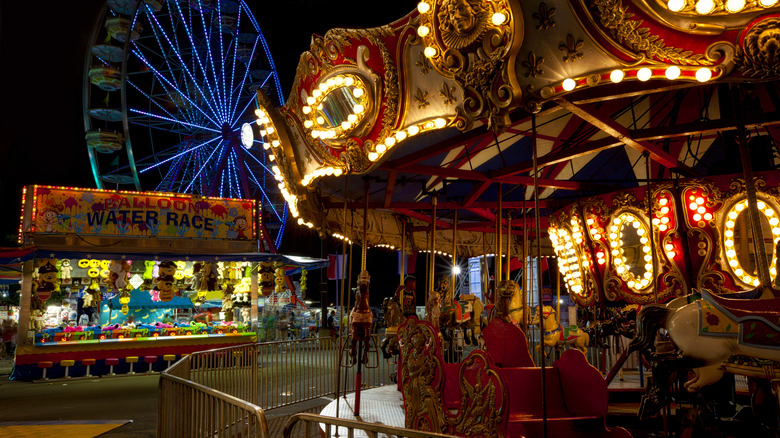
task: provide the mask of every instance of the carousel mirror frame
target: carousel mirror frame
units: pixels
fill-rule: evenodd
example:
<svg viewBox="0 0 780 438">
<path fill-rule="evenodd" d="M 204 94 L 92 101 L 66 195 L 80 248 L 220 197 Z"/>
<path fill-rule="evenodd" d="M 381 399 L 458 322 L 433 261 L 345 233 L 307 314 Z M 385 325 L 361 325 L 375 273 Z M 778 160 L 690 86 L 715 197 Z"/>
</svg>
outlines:
<svg viewBox="0 0 780 438">
<path fill-rule="evenodd" d="M 609 227 L 607 231 L 607 239 L 609 243 L 611 256 L 611 267 L 630 289 L 638 293 L 644 292 L 654 285 L 658 262 L 658 257 L 653 257 L 652 243 L 650 239 L 650 233 L 655 232 L 645 214 L 639 210 L 634 208 L 624 207 L 614 212 L 610 217 Z M 627 221 L 626 216 L 633 216 L 631 225 L 639 231 L 640 241 L 642 245 L 643 261 L 643 274 L 638 278 L 627 267 L 622 240 L 620 234 L 621 228 Z M 641 241 L 646 238 L 646 242 Z"/>
<path fill-rule="evenodd" d="M 308 142 L 315 142 L 320 141 L 327 147 L 342 148 L 349 138 L 366 136 L 375 126 L 378 115 L 382 94 L 380 78 L 366 65 L 369 49 L 365 46 L 359 46 L 358 51 L 357 63 L 353 65 L 338 65 L 320 77 L 309 92 L 303 90 L 301 96 L 306 104 L 301 107 L 301 113 L 302 127 Z M 362 90 L 361 95 L 365 103 L 360 110 L 350 114 L 355 116 L 355 121 L 348 121 L 348 125 L 343 125 L 332 128 L 322 128 L 316 117 L 319 108 L 329 95 L 343 87 L 354 85 L 358 89 Z"/>
<path fill-rule="evenodd" d="M 747 210 L 748 206 L 747 195 L 743 193 L 730 199 L 721 210 L 720 226 L 721 230 L 719 234 L 722 244 L 722 257 L 729 272 L 736 281 L 746 287 L 751 288 L 761 285 L 758 277 L 746 272 L 740 263 L 738 250 L 735 246 L 733 241 L 736 225 L 736 220 L 741 213 L 749 214 Z M 769 196 L 757 192 L 757 202 L 759 210 L 769 222 L 773 242 L 771 255 L 767 254 L 770 258 L 770 275 L 772 280 L 776 280 L 777 274 L 776 258 L 778 254 L 776 245 L 780 237 L 780 205 Z"/>
<path fill-rule="evenodd" d="M 585 272 L 589 267 L 589 263 L 583 256 L 581 247 L 581 238 L 577 239 L 576 232 L 565 226 L 559 226 L 548 230 L 558 262 L 559 272 L 564 276 L 564 282 L 569 293 L 579 296 L 586 297 L 586 285 Z M 580 242 L 574 242 L 579 239 Z M 576 267 L 572 266 L 576 263 Z"/>
</svg>

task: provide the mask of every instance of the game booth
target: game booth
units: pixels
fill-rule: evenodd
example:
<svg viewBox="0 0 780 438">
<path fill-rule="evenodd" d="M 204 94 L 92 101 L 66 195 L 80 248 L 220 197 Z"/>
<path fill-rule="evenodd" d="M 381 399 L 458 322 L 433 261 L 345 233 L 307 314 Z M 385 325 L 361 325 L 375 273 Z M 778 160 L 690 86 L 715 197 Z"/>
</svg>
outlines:
<svg viewBox="0 0 780 438">
<path fill-rule="evenodd" d="M 21 276 L 22 286 L 19 321 L 19 338 L 12 379 L 26 380 L 142 373 L 160 371 L 182 356 L 197 351 L 256 342 L 258 296 L 283 293 L 294 284 L 287 276 L 326 266 L 328 261 L 260 252 L 254 200 L 206 198 L 177 194 L 123 192 L 58 187 L 31 186 L 25 188 L 19 240 L 25 247 Z"/>
</svg>

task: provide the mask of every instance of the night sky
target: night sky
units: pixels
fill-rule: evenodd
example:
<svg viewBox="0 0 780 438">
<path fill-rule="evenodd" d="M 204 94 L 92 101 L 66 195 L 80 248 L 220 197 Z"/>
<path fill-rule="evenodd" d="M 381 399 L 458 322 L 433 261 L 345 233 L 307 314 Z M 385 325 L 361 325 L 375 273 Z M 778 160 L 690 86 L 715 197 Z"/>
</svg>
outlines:
<svg viewBox="0 0 780 438">
<path fill-rule="evenodd" d="M 76 2 L 39 2 L 32 5 L 26 2 L 1 2 L 0 7 L 0 103 L 2 107 L 0 123 L 0 199 L 3 205 L 0 220 L 0 246 L 12 246 L 16 243 L 22 185 L 45 184 L 81 187 L 94 187 L 84 136 L 82 86 L 89 35 L 104 1 L 96 0 L 80 0 Z M 262 30 L 276 65 L 285 99 L 289 93 L 300 55 L 308 49 L 312 34 L 324 34 L 327 30 L 337 27 L 373 27 L 390 23 L 404 16 L 415 8 L 416 1 L 367 2 L 363 0 L 310 0 L 250 1 L 249 5 Z M 325 250 L 316 234 L 303 227 L 289 226 L 281 249 L 288 253 L 319 257 Z M 371 254 L 376 263 L 396 265 L 394 253 L 372 249 Z M 330 242 L 330 252 L 335 252 L 336 242 Z M 386 275 L 376 273 L 377 282 Z"/>
</svg>

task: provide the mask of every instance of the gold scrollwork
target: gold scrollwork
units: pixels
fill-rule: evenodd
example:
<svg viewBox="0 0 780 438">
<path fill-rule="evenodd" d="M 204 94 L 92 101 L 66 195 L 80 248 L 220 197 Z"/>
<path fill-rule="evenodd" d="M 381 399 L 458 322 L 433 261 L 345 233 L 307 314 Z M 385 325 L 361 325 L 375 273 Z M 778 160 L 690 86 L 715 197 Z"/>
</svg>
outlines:
<svg viewBox="0 0 780 438">
<path fill-rule="evenodd" d="M 640 53 L 652 59 L 664 62 L 670 62 L 681 65 L 713 65 L 711 61 L 702 54 L 698 54 L 679 48 L 667 46 L 663 39 L 656 35 L 650 33 L 650 29 L 646 27 L 641 27 L 643 20 L 633 19 L 634 13 L 628 12 L 628 7 L 623 5 L 622 0 L 594 0 L 592 4 L 596 7 L 600 22 L 609 31 L 619 44 L 635 52 L 635 56 L 641 56 Z"/>
<path fill-rule="evenodd" d="M 464 111 L 471 120 L 486 116 L 491 129 L 501 130 L 508 122 L 508 114 L 505 110 L 520 101 L 521 90 L 513 73 L 514 64 L 511 60 L 522 42 L 523 36 L 522 16 L 516 4 L 510 5 L 510 0 L 497 0 L 489 2 L 474 0 L 435 0 L 431 6 L 431 11 L 420 15 L 420 28 L 425 30 L 422 39 L 434 68 L 444 76 L 455 80 L 464 90 Z"/>
</svg>

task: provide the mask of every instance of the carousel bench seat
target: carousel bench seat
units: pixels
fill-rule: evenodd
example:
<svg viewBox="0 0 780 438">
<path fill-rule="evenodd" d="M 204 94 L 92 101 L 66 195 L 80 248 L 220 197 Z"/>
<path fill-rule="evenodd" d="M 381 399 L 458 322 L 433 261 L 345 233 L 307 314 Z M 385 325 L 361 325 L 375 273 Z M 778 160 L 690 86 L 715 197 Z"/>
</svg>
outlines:
<svg viewBox="0 0 780 438">
<path fill-rule="evenodd" d="M 550 367 L 545 368 L 545 383 L 547 428 L 548 436 L 573 437 L 631 437 L 629 433 L 623 428 L 608 429 L 605 425 L 608 402 L 607 385 L 599 372 L 588 363 L 584 355 L 579 350 L 568 350 Z M 483 332 L 488 349 L 482 370 L 494 372 L 503 389 L 498 392 L 505 394 L 505 406 L 497 409 L 507 413 L 499 425 L 505 437 L 540 437 L 544 435 L 544 414 L 542 408 L 542 369 L 534 366 L 527 349 L 525 336 L 519 328 L 510 323 L 494 319 Z M 453 413 L 463 410 L 469 411 L 473 406 L 462 406 L 463 403 L 471 403 L 468 397 L 464 397 L 462 379 L 469 380 L 466 362 L 450 364 L 442 361 L 439 345 L 425 352 L 438 358 L 442 366 L 442 383 L 438 388 L 442 407 L 447 412 Z M 484 376 L 478 380 L 487 383 Z M 531 366 L 507 366 L 521 364 Z"/>
<path fill-rule="evenodd" d="M 548 436 L 609 437 L 630 437 L 629 433 L 622 429 L 607 430 L 604 422 L 607 414 L 608 396 L 606 384 L 600 373 L 587 362 L 584 355 L 576 350 L 567 350 L 552 367 L 546 368 L 544 377 L 548 426 Z M 497 370 L 507 384 L 509 398 L 507 436 L 543 436 L 542 385 L 541 367 L 505 367 Z"/>
</svg>

